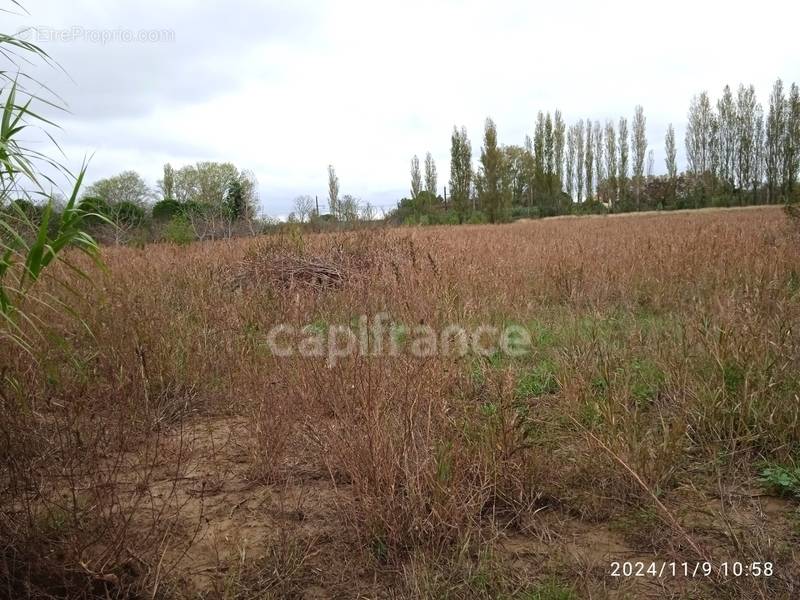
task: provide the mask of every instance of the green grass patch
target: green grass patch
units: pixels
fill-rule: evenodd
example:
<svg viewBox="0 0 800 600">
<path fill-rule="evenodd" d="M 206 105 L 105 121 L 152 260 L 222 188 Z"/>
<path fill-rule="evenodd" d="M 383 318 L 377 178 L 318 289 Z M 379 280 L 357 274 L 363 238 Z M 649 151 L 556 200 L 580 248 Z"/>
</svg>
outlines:
<svg viewBox="0 0 800 600">
<path fill-rule="evenodd" d="M 538 584 L 513 597 L 516 600 L 577 600 L 578 596 L 571 587 L 554 580 L 548 580 L 548 581 Z"/>
<path fill-rule="evenodd" d="M 534 347 L 540 349 L 549 349 L 557 346 L 562 343 L 563 339 L 558 330 L 553 325 L 540 320 L 534 320 L 528 324 L 528 330 L 531 338 L 531 342 Z"/>
<path fill-rule="evenodd" d="M 631 394 L 635 400 L 639 405 L 648 404 L 655 400 L 663 388 L 666 378 L 664 373 L 656 363 L 647 359 L 634 360 L 630 367 L 631 371 L 630 373 L 631 379 L 630 384 Z"/>
<path fill-rule="evenodd" d="M 578 417 L 581 423 L 587 428 L 591 430 L 600 426 L 603 421 L 603 417 L 599 402 L 592 400 L 586 400 L 581 406 Z"/>
<path fill-rule="evenodd" d="M 743 388 L 746 374 L 745 369 L 740 365 L 734 362 L 726 362 L 723 366 L 722 371 L 722 375 L 724 387 L 727 393 L 733 395 L 739 394 L 742 388 Z"/>
<path fill-rule="evenodd" d="M 516 394 L 518 398 L 527 398 L 556 393 L 560 388 L 556 376 L 555 365 L 549 360 L 543 360 L 531 370 L 527 372 L 518 380 L 516 388 Z"/>
</svg>

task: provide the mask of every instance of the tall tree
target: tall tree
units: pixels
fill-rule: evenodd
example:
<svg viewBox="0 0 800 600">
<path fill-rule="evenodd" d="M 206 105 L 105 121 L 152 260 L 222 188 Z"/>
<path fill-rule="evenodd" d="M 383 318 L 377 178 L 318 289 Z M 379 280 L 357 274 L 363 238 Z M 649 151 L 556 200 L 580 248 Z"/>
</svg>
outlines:
<svg viewBox="0 0 800 600">
<path fill-rule="evenodd" d="M 675 203 L 677 192 L 677 176 L 678 172 L 677 157 L 677 152 L 674 127 L 670 122 L 665 137 L 665 164 L 667 172 L 668 182 L 668 197 L 671 203 Z"/>
<path fill-rule="evenodd" d="M 332 165 L 328 165 L 328 195 L 329 211 L 331 215 L 338 218 L 339 210 L 339 180 Z"/>
<path fill-rule="evenodd" d="M 607 119 L 605 127 L 605 159 L 606 163 L 605 168 L 606 173 L 608 202 L 613 206 L 617 199 L 617 152 L 618 154 L 614 122 Z"/>
<path fill-rule="evenodd" d="M 411 176 L 411 195 L 412 199 L 416 199 L 422 190 L 422 178 L 420 170 L 420 166 L 418 157 L 415 154 L 411 160 L 411 168 L 410 172 Z"/>
<path fill-rule="evenodd" d="M 752 186 L 753 202 L 758 202 L 758 191 L 763 181 L 765 166 L 765 129 L 763 108 L 761 104 L 757 104 L 756 111 L 754 137 L 752 153 Z"/>
<path fill-rule="evenodd" d="M 546 135 L 545 117 L 542 111 L 538 111 L 536 125 L 534 131 L 533 147 L 534 165 L 534 192 L 537 202 L 541 202 L 539 196 L 543 194 L 546 187 L 546 166 L 545 151 L 546 143 L 545 139 Z"/>
<path fill-rule="evenodd" d="M 710 188 L 713 196 L 716 192 L 717 183 L 720 179 L 720 175 L 722 171 L 721 165 L 722 159 L 722 153 L 720 143 L 720 121 L 717 114 L 712 113 L 711 120 L 711 135 L 709 177 L 711 183 Z"/>
<path fill-rule="evenodd" d="M 472 170 L 472 156 L 471 145 L 464 127 L 459 130 L 455 126 L 451 138 L 450 190 L 452 201 L 460 222 L 462 223 L 467 212 L 470 197 Z"/>
<path fill-rule="evenodd" d="M 534 155 L 534 148 L 533 141 L 529 135 L 526 135 L 524 144 L 525 154 L 525 179 L 526 183 L 525 190 L 525 202 L 526 206 L 531 207 L 533 203 L 535 191 L 536 179 L 536 163 Z"/>
<path fill-rule="evenodd" d="M 585 132 L 585 144 L 584 157 L 585 167 L 586 189 L 586 197 L 587 201 L 592 198 L 594 191 L 594 141 L 592 123 L 591 119 L 586 119 Z"/>
<path fill-rule="evenodd" d="M 567 131 L 567 146 L 564 177 L 565 185 L 565 190 L 568 196 L 572 199 L 574 196 L 574 183 L 576 162 L 577 150 L 576 126 L 572 124 Z"/>
<path fill-rule="evenodd" d="M 583 201 L 583 196 L 585 176 L 585 157 L 584 134 L 584 122 L 580 119 L 575 126 L 575 145 L 576 149 L 575 176 L 575 188 L 577 196 L 577 202 L 580 203 Z"/>
<path fill-rule="evenodd" d="M 619 151 L 618 178 L 619 200 L 627 210 L 628 192 L 629 158 L 629 136 L 627 118 L 621 117 L 619 121 L 618 140 Z"/>
<path fill-rule="evenodd" d="M 551 199 L 555 190 L 555 143 L 553 125 L 552 119 L 550 113 L 548 112 L 545 119 L 545 125 L 544 140 L 546 184 L 548 197 Z"/>
<path fill-rule="evenodd" d="M 632 125 L 632 159 L 634 186 L 638 211 L 641 207 L 641 198 L 643 186 L 643 177 L 644 163 L 647 151 L 646 122 L 642 105 L 637 105 L 635 109 Z"/>
<path fill-rule="evenodd" d="M 558 180 L 558 191 L 563 189 L 565 180 L 564 171 L 565 130 L 566 126 L 560 110 L 556 110 L 554 116 L 554 141 L 555 163 L 556 176 Z"/>
<path fill-rule="evenodd" d="M 435 163 L 430 152 L 426 153 L 425 166 L 425 188 L 433 197 L 437 197 L 437 181 L 438 177 Z"/>
<path fill-rule="evenodd" d="M 598 201 L 600 199 L 600 191 L 605 177 L 604 170 L 604 150 L 603 129 L 602 129 L 599 121 L 595 121 L 594 126 L 594 142 L 595 146 L 594 151 L 595 177 Z"/>
<path fill-rule="evenodd" d="M 700 184 L 700 191 L 704 198 L 711 169 L 714 140 L 714 116 L 711 110 L 711 102 L 708 97 L 708 92 L 702 92 L 701 94 L 693 97 L 689 107 L 688 123 L 686 125 L 686 160 L 689 172 L 694 176 L 695 182 Z"/>
<path fill-rule="evenodd" d="M 503 185 L 508 194 L 511 205 L 514 206 L 523 205 L 526 200 L 527 179 L 526 150 L 524 147 L 516 145 L 501 146 L 502 161 L 501 159 Z"/>
<path fill-rule="evenodd" d="M 667 174 L 669 180 L 671 196 L 674 198 L 674 187 L 678 172 L 675 133 L 673 125 L 669 123 L 665 137 L 665 163 Z"/>
<path fill-rule="evenodd" d="M 174 169 L 170 163 L 166 163 L 163 168 L 163 179 L 158 183 L 162 193 L 163 199 L 174 199 L 175 173 Z"/>
<path fill-rule="evenodd" d="M 778 79 L 774 85 L 769 100 L 769 108 L 766 124 L 765 172 L 767 183 L 768 201 L 773 202 L 777 199 L 784 161 L 786 117 L 785 111 L 786 103 L 782 80 Z"/>
<path fill-rule="evenodd" d="M 735 172 L 736 186 L 741 190 L 747 190 L 751 185 L 753 177 L 753 167 L 756 120 L 757 101 L 754 86 L 747 87 L 740 85 L 737 92 L 736 109 L 737 116 L 736 123 L 736 135 Z"/>
<path fill-rule="evenodd" d="M 723 90 L 723 94 L 717 104 L 717 120 L 719 125 L 717 143 L 719 150 L 719 169 L 718 178 L 731 190 L 735 189 L 735 160 L 737 153 L 737 112 L 730 86 L 726 85 Z"/>
<path fill-rule="evenodd" d="M 800 166 L 800 92 L 796 83 L 792 83 L 785 105 L 785 122 L 782 179 L 782 192 L 786 200 L 790 201 L 794 196 L 794 189 L 797 179 Z"/>
<path fill-rule="evenodd" d="M 502 154 L 497 142 L 497 129 L 491 118 L 487 118 L 485 123 L 484 138 L 480 157 L 479 198 L 482 209 L 486 211 L 489 221 L 493 223 L 500 221 L 504 215 L 506 207 L 505 202 L 505 191 L 502 185 Z"/>
</svg>

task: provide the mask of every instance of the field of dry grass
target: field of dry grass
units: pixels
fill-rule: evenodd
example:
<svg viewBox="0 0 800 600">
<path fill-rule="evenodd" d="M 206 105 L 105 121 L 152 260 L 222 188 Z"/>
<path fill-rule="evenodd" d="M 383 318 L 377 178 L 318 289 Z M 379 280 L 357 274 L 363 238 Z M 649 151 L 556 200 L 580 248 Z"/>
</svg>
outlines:
<svg viewBox="0 0 800 600">
<path fill-rule="evenodd" d="M 39 297 L 70 298 L 77 314 L 57 317 L 42 306 L 29 308 L 47 322 L 45 352 L 34 360 L 0 341 L 0 597 L 263 598 L 499 598 L 526 600 L 589 598 L 793 598 L 800 591 L 800 235 L 780 208 L 546 221 L 505 225 L 361 231 L 341 234 L 285 235 L 221 242 L 108 249 L 93 283 L 64 271 Z M 386 312 L 403 336 L 415 326 L 523 326 L 533 341 L 526 354 L 349 355 L 330 363 L 318 356 L 276 356 L 267 335 L 277 323 L 320 330 Z M 708 577 L 613 577 L 611 561 L 712 563 L 716 571 Z M 323 264 L 337 271 L 335 282 L 280 277 L 285 262 Z M 774 562 L 772 577 L 724 577 L 716 570 L 725 561 Z"/>
</svg>

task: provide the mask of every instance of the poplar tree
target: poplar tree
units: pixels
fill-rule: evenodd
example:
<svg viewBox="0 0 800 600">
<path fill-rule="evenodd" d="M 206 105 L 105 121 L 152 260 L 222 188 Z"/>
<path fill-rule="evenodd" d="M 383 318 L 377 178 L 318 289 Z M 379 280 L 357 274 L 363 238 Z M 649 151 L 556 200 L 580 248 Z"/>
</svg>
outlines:
<svg viewBox="0 0 800 600">
<path fill-rule="evenodd" d="M 604 152 L 603 131 L 599 121 L 595 121 L 594 126 L 594 142 L 595 146 L 594 151 L 595 177 L 598 201 L 600 198 L 600 193 L 604 178 L 604 160 L 603 158 Z"/>
<path fill-rule="evenodd" d="M 716 114 L 712 113 L 711 118 L 711 126 L 710 163 L 709 167 L 711 187 L 711 192 L 713 196 L 716 192 L 716 186 L 719 179 L 719 175 L 721 171 L 721 160 L 722 156 L 720 144 L 720 138 L 719 134 L 720 126 L 719 118 Z"/>
<path fill-rule="evenodd" d="M 584 153 L 584 124 L 581 119 L 575 126 L 575 146 L 576 150 L 575 165 L 575 187 L 577 195 L 577 200 L 579 204 L 583 201 L 584 177 L 584 162 L 585 158 Z"/>
<path fill-rule="evenodd" d="M 766 125 L 765 172 L 767 182 L 768 202 L 774 202 L 777 197 L 778 188 L 784 163 L 784 141 L 786 117 L 785 112 L 785 99 L 782 80 L 778 79 L 774 85 L 769 100 L 769 111 L 767 116 Z"/>
<path fill-rule="evenodd" d="M 528 154 L 526 148 L 516 145 L 510 145 L 501 147 L 503 172 L 503 184 L 508 195 L 512 206 L 517 205 L 524 205 L 526 197 L 528 180 Z"/>
<path fill-rule="evenodd" d="M 800 159 L 800 92 L 796 83 L 792 83 L 786 102 L 784 110 L 785 116 L 782 180 L 782 192 L 786 201 L 792 201 L 794 194 L 794 189 L 797 178 Z"/>
<path fill-rule="evenodd" d="M 672 124 L 669 123 L 665 137 L 665 164 L 668 178 L 669 198 L 670 202 L 674 203 L 676 198 L 677 172 L 678 174 L 677 157 L 677 153 L 675 137 L 675 132 Z"/>
<path fill-rule="evenodd" d="M 431 197 L 437 197 L 437 178 L 438 180 L 437 169 L 435 163 L 430 152 L 426 153 L 425 166 L 425 190 L 433 196 Z"/>
<path fill-rule="evenodd" d="M 735 177 L 737 186 L 741 190 L 746 190 L 750 187 L 753 176 L 754 145 L 755 139 L 757 101 L 754 86 L 747 87 L 740 85 L 737 92 L 736 109 L 737 116 L 736 125 L 736 138 Z"/>
<path fill-rule="evenodd" d="M 411 193 L 412 199 L 416 199 L 422 190 L 422 178 L 420 170 L 420 166 L 418 157 L 415 154 L 411 160 L 411 168 L 410 172 L 411 176 Z"/>
<path fill-rule="evenodd" d="M 339 180 L 332 165 L 328 165 L 328 191 L 329 211 L 334 217 L 338 217 L 339 207 Z"/>
<path fill-rule="evenodd" d="M 675 131 L 673 125 L 669 123 L 665 137 L 665 164 L 667 172 L 667 175 L 671 183 L 674 183 L 677 176 L 678 169 L 677 165 L 676 152 Z"/>
<path fill-rule="evenodd" d="M 545 154 L 544 159 L 545 167 L 547 195 L 552 198 L 555 186 L 555 146 L 553 124 L 550 113 L 548 112 L 545 119 L 544 142 L 545 145 L 544 150 Z"/>
<path fill-rule="evenodd" d="M 538 203 L 541 204 L 541 198 L 546 188 L 546 163 L 545 154 L 546 142 L 545 140 L 546 136 L 545 132 L 546 128 L 544 115 L 540 110 L 537 115 L 537 120 L 534 132 L 533 146 L 534 166 L 534 194 Z"/>
<path fill-rule="evenodd" d="M 704 176 L 710 170 L 711 156 L 711 149 L 713 144 L 712 135 L 712 126 L 713 116 L 708 95 L 705 91 L 698 96 L 694 96 L 690 104 L 685 139 L 686 152 L 688 168 L 695 176 Z"/>
<path fill-rule="evenodd" d="M 564 175 L 565 190 L 570 199 L 574 199 L 574 184 L 577 148 L 576 131 L 576 127 L 573 125 L 568 128 L 566 138 L 567 146 Z"/>
<path fill-rule="evenodd" d="M 637 206 L 638 211 L 641 207 L 641 196 L 643 184 L 643 178 L 644 162 L 647 151 L 646 124 L 642 106 L 636 106 L 632 125 L 632 158 L 633 172 Z"/>
<path fill-rule="evenodd" d="M 618 140 L 619 153 L 618 174 L 619 199 L 625 207 L 628 199 L 628 185 L 629 163 L 629 139 L 627 118 L 621 117 L 619 121 Z"/>
<path fill-rule="evenodd" d="M 558 191 L 562 191 L 565 182 L 564 171 L 565 132 L 566 126 L 560 110 L 556 110 L 554 117 L 554 139 L 555 165 L 556 175 L 558 179 Z"/>
<path fill-rule="evenodd" d="M 505 208 L 505 192 L 503 188 L 501 179 L 502 171 L 502 155 L 497 142 L 497 134 L 496 127 L 491 118 L 486 118 L 483 145 L 481 149 L 480 163 L 479 196 L 481 207 L 485 210 L 490 222 L 495 223 L 502 219 Z"/>
<path fill-rule="evenodd" d="M 535 162 L 533 141 L 529 135 L 526 135 L 524 143 L 525 157 L 525 179 L 526 185 L 525 194 L 526 204 L 528 207 L 532 206 L 533 199 L 535 191 L 536 179 L 536 166 Z"/>
<path fill-rule="evenodd" d="M 723 91 L 723 95 L 717 103 L 718 136 L 717 143 L 719 150 L 719 178 L 733 191 L 735 187 L 735 159 L 737 152 L 737 113 L 730 87 L 726 85 Z"/>
<path fill-rule="evenodd" d="M 758 197 L 758 189 L 763 180 L 765 167 L 765 135 L 764 112 L 761 105 L 757 103 L 756 111 L 754 137 L 752 153 L 752 187 L 753 201 L 757 203 Z"/>
<path fill-rule="evenodd" d="M 163 178 L 161 182 L 161 188 L 163 196 L 163 199 L 168 200 L 174 199 L 175 179 L 175 171 L 169 162 L 163 165 Z"/>
<path fill-rule="evenodd" d="M 605 168 L 607 181 L 608 195 L 608 202 L 613 205 L 617 199 L 617 145 L 614 124 L 612 120 L 607 120 L 605 127 Z"/>
<path fill-rule="evenodd" d="M 591 119 L 586 119 L 585 138 L 585 148 L 584 152 L 586 187 L 586 197 L 587 201 L 592 198 L 594 190 L 594 163 L 593 159 L 594 155 L 594 144 L 592 124 Z"/>
<path fill-rule="evenodd" d="M 452 202 L 460 222 L 462 223 L 467 212 L 470 195 L 472 171 L 471 154 L 471 145 L 464 127 L 459 130 L 454 126 L 451 138 L 451 148 L 450 179 L 449 183 Z"/>
</svg>

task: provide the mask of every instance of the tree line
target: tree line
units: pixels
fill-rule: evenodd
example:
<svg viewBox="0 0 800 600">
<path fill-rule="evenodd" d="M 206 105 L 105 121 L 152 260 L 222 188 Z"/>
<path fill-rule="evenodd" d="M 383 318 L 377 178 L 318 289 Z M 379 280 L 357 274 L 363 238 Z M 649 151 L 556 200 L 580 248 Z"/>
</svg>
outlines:
<svg viewBox="0 0 800 600">
<path fill-rule="evenodd" d="M 126 243 L 134 240 L 147 241 L 157 239 L 166 239 L 179 242 L 220 237 L 227 237 L 252 231 L 258 202 L 256 180 L 251 172 L 238 169 L 233 163 L 204 161 L 176 169 L 168 163 L 163 166 L 163 176 L 152 189 L 137 172 L 130 170 L 96 181 L 84 189 L 81 195 L 81 205 L 92 214 L 84 222 L 96 238 L 107 242 Z M 27 201 L 17 200 L 17 206 L 36 221 L 43 208 Z"/>
<path fill-rule="evenodd" d="M 780 79 L 774 83 L 765 108 L 759 101 L 754 86 L 739 85 L 735 92 L 727 85 L 715 102 L 706 90 L 694 96 L 689 103 L 684 141 L 686 165 L 680 170 L 675 128 L 669 123 L 664 140 L 664 173 L 656 175 L 653 149 L 647 134 L 647 120 L 642 106 L 635 107 L 632 117 L 606 120 L 580 119 L 568 125 L 561 111 L 537 113 L 532 135 L 525 136 L 523 145 L 501 145 L 493 119 L 486 119 L 481 146 L 476 157 L 466 127 L 453 127 L 450 140 L 450 170 L 448 183 L 440 189 L 437 166 L 429 151 L 422 162 L 416 154 L 410 161 L 410 192 L 386 218 L 393 223 L 464 223 L 499 222 L 516 218 L 578 213 L 596 213 L 723 206 L 797 201 L 800 164 L 800 92 L 795 82 L 786 87 Z M 154 189 L 137 173 L 130 170 L 95 182 L 84 190 L 82 201 L 99 217 L 86 220 L 98 239 L 120 243 L 133 239 L 186 241 L 252 233 L 272 224 L 269 219 L 256 222 L 257 184 L 254 175 L 227 162 L 200 162 L 175 169 L 168 162 Z M 320 211 L 318 198 L 305 195 L 297 197 L 287 220 L 316 226 L 346 226 L 376 220 L 376 208 L 353 195 L 340 193 L 340 181 L 333 166 L 328 165 L 327 211 Z M 15 201 L 34 221 L 44 208 L 25 200 Z"/>
<path fill-rule="evenodd" d="M 351 194 L 340 194 L 340 182 L 333 165 L 328 165 L 328 185 L 327 212 L 322 212 L 319 207 L 319 198 L 308 195 L 302 195 L 295 198 L 292 211 L 286 220 L 290 223 L 308 223 L 319 229 L 326 224 L 340 224 L 346 226 L 364 222 L 373 221 L 377 215 L 375 208 L 370 204 Z"/>
<path fill-rule="evenodd" d="M 668 125 L 664 141 L 664 174 L 656 175 L 654 153 L 647 135 L 647 120 L 642 106 L 635 107 L 630 123 L 626 117 L 604 120 L 581 119 L 567 126 L 561 111 L 538 113 L 532 137 L 526 136 L 523 146 L 498 144 L 496 123 L 490 118 L 486 120 L 479 154 L 473 167 L 472 146 L 465 127 L 454 127 L 451 137 L 449 184 L 440 196 L 436 187 L 436 168 L 429 153 L 426 158 L 424 190 L 417 156 L 411 160 L 411 196 L 401 200 L 391 217 L 400 222 L 496 222 L 523 216 L 543 216 L 587 212 L 619 212 L 785 202 L 797 201 L 800 158 L 800 95 L 796 82 L 787 89 L 779 78 L 771 90 L 766 111 L 759 102 L 753 85 L 740 85 L 735 94 L 728 85 L 714 104 L 705 90 L 692 98 L 689 106 L 684 143 L 686 164 L 682 171 L 678 167 L 676 133 L 672 124 Z"/>
</svg>

